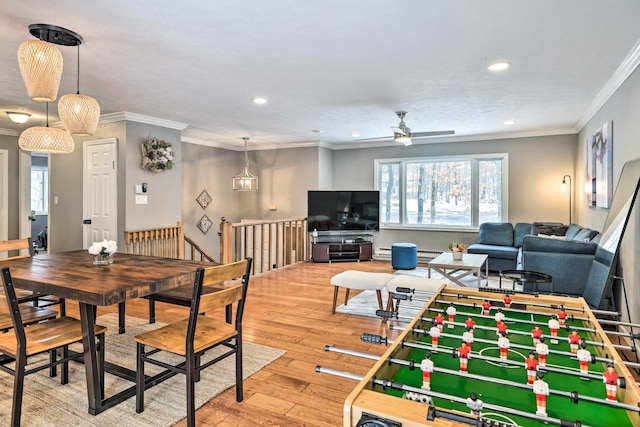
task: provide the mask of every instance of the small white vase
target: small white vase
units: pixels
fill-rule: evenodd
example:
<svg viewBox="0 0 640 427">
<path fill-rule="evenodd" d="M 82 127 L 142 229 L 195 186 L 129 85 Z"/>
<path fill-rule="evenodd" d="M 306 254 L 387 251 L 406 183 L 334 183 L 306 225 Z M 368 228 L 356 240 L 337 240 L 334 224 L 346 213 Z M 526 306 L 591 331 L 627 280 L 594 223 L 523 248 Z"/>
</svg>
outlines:
<svg viewBox="0 0 640 427">
<path fill-rule="evenodd" d="M 452 254 L 453 260 L 462 260 L 463 254 L 463 252 L 459 251 L 453 251 Z"/>
</svg>

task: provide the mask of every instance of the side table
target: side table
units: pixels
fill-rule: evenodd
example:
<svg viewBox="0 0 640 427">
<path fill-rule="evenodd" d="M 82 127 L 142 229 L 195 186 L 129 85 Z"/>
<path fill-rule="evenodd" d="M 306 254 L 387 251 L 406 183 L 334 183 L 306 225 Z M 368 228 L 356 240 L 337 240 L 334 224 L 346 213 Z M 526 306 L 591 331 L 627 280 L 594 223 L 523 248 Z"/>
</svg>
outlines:
<svg viewBox="0 0 640 427">
<path fill-rule="evenodd" d="M 522 270 L 500 270 L 499 288 L 502 289 L 502 279 L 511 280 L 513 290 L 515 290 L 515 284 L 521 285 L 524 292 L 532 292 L 537 293 L 539 284 L 549 283 L 549 293 L 553 295 L 553 277 L 547 274 L 539 272 Z"/>
</svg>

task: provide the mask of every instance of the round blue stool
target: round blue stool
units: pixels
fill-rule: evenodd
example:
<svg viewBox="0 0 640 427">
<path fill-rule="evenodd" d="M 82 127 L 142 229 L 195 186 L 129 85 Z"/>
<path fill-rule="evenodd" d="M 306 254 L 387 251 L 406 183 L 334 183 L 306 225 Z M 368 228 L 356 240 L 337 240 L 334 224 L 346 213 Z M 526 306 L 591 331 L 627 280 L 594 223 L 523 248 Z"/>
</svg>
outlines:
<svg viewBox="0 0 640 427">
<path fill-rule="evenodd" d="M 394 243 L 391 248 L 392 254 L 392 267 L 395 269 L 415 269 L 417 266 L 417 245 L 412 243 Z"/>
</svg>

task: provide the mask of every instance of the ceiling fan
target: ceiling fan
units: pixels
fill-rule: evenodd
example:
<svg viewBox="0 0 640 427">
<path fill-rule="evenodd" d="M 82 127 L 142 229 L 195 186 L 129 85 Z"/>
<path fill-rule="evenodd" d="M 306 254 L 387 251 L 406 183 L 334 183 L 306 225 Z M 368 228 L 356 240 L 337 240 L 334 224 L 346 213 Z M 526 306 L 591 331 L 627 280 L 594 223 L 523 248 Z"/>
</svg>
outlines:
<svg viewBox="0 0 640 427">
<path fill-rule="evenodd" d="M 410 128 L 404 123 L 404 118 L 407 113 L 406 111 L 396 111 L 396 115 L 400 118 L 400 122 L 397 127 L 391 126 L 394 132 L 393 136 L 393 140 L 406 146 L 412 145 L 412 139 L 426 138 L 430 137 L 448 135 L 452 135 L 456 132 L 452 130 L 438 131 L 416 132 L 412 132 Z M 355 140 L 356 142 L 363 141 L 379 141 L 392 139 L 389 135 L 385 137 L 381 137 L 362 139 Z"/>
</svg>

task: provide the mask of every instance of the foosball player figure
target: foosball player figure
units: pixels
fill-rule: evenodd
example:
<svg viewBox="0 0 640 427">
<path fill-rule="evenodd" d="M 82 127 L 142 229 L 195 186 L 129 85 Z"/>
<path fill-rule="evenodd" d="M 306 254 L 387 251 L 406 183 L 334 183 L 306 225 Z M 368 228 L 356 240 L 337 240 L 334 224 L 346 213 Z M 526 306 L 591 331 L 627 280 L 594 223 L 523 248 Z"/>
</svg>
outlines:
<svg viewBox="0 0 640 427">
<path fill-rule="evenodd" d="M 539 365 L 542 367 L 546 366 L 546 362 L 547 356 L 549 353 L 549 348 L 547 344 L 545 342 L 545 337 L 541 336 L 538 343 L 535 348 L 536 352 L 538 356 Z"/>
<path fill-rule="evenodd" d="M 463 373 L 467 373 L 467 368 L 470 350 L 470 349 L 464 341 L 461 345 L 457 350 L 454 350 L 453 355 L 454 357 L 458 357 L 460 362 L 460 367 L 459 371 Z"/>
<path fill-rule="evenodd" d="M 482 305 L 482 313 L 484 316 L 488 316 L 490 315 L 491 305 L 489 301 L 485 299 Z"/>
<path fill-rule="evenodd" d="M 468 319 L 464 322 L 467 329 L 471 328 L 471 333 L 473 333 L 475 328 L 475 322 L 472 317 L 468 317 Z"/>
<path fill-rule="evenodd" d="M 509 308 L 511 307 L 512 299 L 511 299 L 509 294 L 506 294 L 504 298 L 503 297 L 503 301 L 505 308 Z"/>
<path fill-rule="evenodd" d="M 568 339 L 570 346 L 571 353 L 576 354 L 577 354 L 579 346 L 580 346 L 581 338 L 578 333 L 577 330 L 573 329 L 568 337 Z"/>
<path fill-rule="evenodd" d="M 494 316 L 495 321 L 497 326 L 500 322 L 504 322 L 506 319 L 506 317 L 502 311 L 502 308 L 498 308 L 498 310 Z"/>
<path fill-rule="evenodd" d="M 505 322 L 501 321 L 497 324 L 497 335 L 499 336 L 503 334 L 501 333 L 508 333 L 508 327 Z"/>
<path fill-rule="evenodd" d="M 540 338 L 543 336 L 543 332 L 538 324 L 536 324 L 532 330 L 531 332 L 531 336 L 533 340 L 533 345 L 536 346 L 539 342 Z"/>
<path fill-rule="evenodd" d="M 626 383 L 624 378 L 619 377 L 616 372 L 613 364 L 609 363 L 607 366 L 607 370 L 603 373 L 603 382 L 605 383 L 607 395 L 607 400 L 612 401 L 617 401 L 616 393 L 618 385 L 622 388 L 626 388 Z"/>
<path fill-rule="evenodd" d="M 498 345 L 500 353 L 500 359 L 506 360 L 508 357 L 508 350 L 510 346 L 510 340 L 506 337 L 506 333 L 502 332 L 500 337 L 498 339 Z"/>
<path fill-rule="evenodd" d="M 438 342 L 441 331 L 437 324 L 434 322 L 433 326 L 429 329 L 429 334 L 431 338 L 432 347 L 437 348 L 438 346 Z"/>
<path fill-rule="evenodd" d="M 467 343 L 467 346 L 471 349 L 472 349 L 474 338 L 471 327 L 467 327 L 465 332 L 462 335 L 462 341 Z"/>
<path fill-rule="evenodd" d="M 580 346 L 581 348 L 577 351 L 576 356 L 579 362 L 580 370 L 580 374 L 586 375 L 589 373 L 588 366 L 590 361 L 592 357 L 590 352 L 586 349 L 587 345 L 583 342 Z"/>
<path fill-rule="evenodd" d="M 470 410 L 471 415 L 477 416 L 477 417 L 481 416 L 481 411 L 483 407 L 483 401 L 479 399 L 476 393 L 472 392 L 466 402 L 467 406 Z"/>
<path fill-rule="evenodd" d="M 448 316 L 449 325 L 447 326 L 450 328 L 454 328 L 453 321 L 454 323 L 456 313 L 456 309 L 453 302 L 451 302 L 449 306 L 446 310 L 446 312 Z"/>
<path fill-rule="evenodd" d="M 556 315 L 552 315 L 551 319 L 548 322 L 548 326 L 550 330 L 551 340 L 554 344 L 558 342 L 557 339 L 554 338 L 558 336 L 559 323 Z"/>
<path fill-rule="evenodd" d="M 422 372 L 422 376 L 423 382 L 421 388 L 430 391 L 430 383 L 431 375 L 434 369 L 434 363 L 431 359 L 431 353 L 426 351 L 425 359 L 421 360 L 420 368 Z"/>
<path fill-rule="evenodd" d="M 438 328 L 442 331 L 445 319 L 442 313 L 438 313 L 434 319 L 434 323 L 438 326 Z"/>
<path fill-rule="evenodd" d="M 536 397 L 536 415 L 547 417 L 546 408 L 546 401 L 549 394 L 549 388 L 548 384 L 544 380 L 544 373 L 538 371 L 537 378 L 533 384 L 533 392 Z"/>
<path fill-rule="evenodd" d="M 527 375 L 528 379 L 527 384 L 531 386 L 534 382 L 538 368 L 539 362 L 535 358 L 535 354 L 532 350 L 529 354 L 528 358 L 525 360 L 524 364 L 527 371 Z"/>
<path fill-rule="evenodd" d="M 564 327 L 566 320 L 568 316 L 567 312 L 565 311 L 564 306 L 560 306 L 560 308 L 557 314 L 559 325 L 562 327 Z"/>
</svg>

